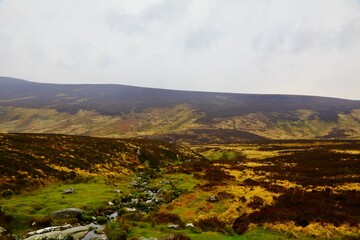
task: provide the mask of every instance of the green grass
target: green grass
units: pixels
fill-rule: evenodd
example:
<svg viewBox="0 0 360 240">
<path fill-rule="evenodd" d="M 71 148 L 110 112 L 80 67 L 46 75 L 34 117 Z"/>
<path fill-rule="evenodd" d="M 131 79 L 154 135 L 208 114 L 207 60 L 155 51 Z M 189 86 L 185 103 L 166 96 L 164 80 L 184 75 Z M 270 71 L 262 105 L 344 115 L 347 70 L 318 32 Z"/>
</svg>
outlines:
<svg viewBox="0 0 360 240">
<path fill-rule="evenodd" d="M 175 234 L 182 233 L 195 240 L 248 240 L 289 240 L 293 238 L 287 236 L 283 233 L 274 231 L 266 230 L 262 228 L 257 228 L 250 231 L 242 235 L 236 235 L 236 234 L 232 236 L 223 234 L 218 232 L 206 232 L 194 233 L 191 229 L 179 230 L 174 230 L 168 229 L 166 225 L 164 225 L 153 227 L 149 224 L 144 224 L 140 225 L 142 226 L 131 227 L 130 233 L 128 237 L 140 238 L 142 236 L 148 238 L 152 237 L 159 238 L 163 238 L 171 234 Z M 301 238 L 305 240 L 315 239 L 313 238 Z"/>
<path fill-rule="evenodd" d="M 73 207 L 83 209 L 88 214 L 94 214 L 96 209 L 107 204 L 107 202 L 115 198 L 117 194 L 113 189 L 120 189 L 126 192 L 126 183 L 117 183 L 117 186 L 105 185 L 105 182 L 102 178 L 85 183 L 69 184 L 56 184 L 45 187 L 37 191 L 28 194 L 16 195 L 10 199 L 0 198 L 0 205 L 7 215 L 10 215 L 14 217 L 14 232 L 16 233 L 23 230 L 30 230 L 30 220 L 35 217 L 39 217 L 48 215 L 52 212 L 60 209 Z M 62 194 L 62 191 L 71 187 L 76 190 L 76 194 Z"/>
<path fill-rule="evenodd" d="M 210 160 L 233 160 L 237 158 L 243 158 L 244 156 L 242 153 L 234 151 L 228 151 L 211 149 L 211 150 L 206 151 L 201 153 L 204 157 Z"/>
<path fill-rule="evenodd" d="M 190 191 L 197 185 L 198 181 L 199 180 L 194 179 L 193 175 L 189 174 L 186 174 L 178 173 L 176 174 L 168 174 L 163 176 L 163 178 L 170 180 L 176 187 L 179 190 L 183 192 L 187 192 Z"/>
</svg>

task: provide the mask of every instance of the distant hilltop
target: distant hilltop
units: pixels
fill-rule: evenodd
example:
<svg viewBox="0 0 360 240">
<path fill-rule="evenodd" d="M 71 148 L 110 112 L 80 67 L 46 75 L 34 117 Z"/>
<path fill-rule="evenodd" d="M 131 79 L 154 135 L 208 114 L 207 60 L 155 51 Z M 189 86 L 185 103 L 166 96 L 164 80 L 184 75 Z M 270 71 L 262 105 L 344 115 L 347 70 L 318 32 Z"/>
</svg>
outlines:
<svg viewBox="0 0 360 240">
<path fill-rule="evenodd" d="M 39 133 L 54 133 L 111 137 L 141 137 L 154 138 L 172 142 L 209 143 L 223 143 L 272 139 L 360 139 L 360 101 L 324 97 L 289 95 L 221 93 L 167 90 L 110 84 L 52 84 L 38 83 L 7 77 L 0 77 L 0 132 Z"/>
</svg>

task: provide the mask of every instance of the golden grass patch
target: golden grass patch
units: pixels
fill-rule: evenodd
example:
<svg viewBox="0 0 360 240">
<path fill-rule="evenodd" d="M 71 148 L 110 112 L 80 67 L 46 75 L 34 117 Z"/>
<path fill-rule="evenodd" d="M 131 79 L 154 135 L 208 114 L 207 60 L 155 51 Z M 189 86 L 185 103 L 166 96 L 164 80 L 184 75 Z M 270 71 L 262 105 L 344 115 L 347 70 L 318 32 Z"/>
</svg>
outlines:
<svg viewBox="0 0 360 240">
<path fill-rule="evenodd" d="M 267 223 L 263 224 L 265 228 L 282 232 L 286 233 L 291 236 L 295 238 L 310 237 L 308 236 L 324 239 L 330 239 L 341 238 L 344 236 L 360 237 L 360 225 L 355 226 L 351 226 L 347 224 L 345 224 L 338 226 L 334 226 L 333 224 L 325 223 L 311 223 L 305 227 L 298 226 L 292 221 L 287 222 Z"/>
</svg>

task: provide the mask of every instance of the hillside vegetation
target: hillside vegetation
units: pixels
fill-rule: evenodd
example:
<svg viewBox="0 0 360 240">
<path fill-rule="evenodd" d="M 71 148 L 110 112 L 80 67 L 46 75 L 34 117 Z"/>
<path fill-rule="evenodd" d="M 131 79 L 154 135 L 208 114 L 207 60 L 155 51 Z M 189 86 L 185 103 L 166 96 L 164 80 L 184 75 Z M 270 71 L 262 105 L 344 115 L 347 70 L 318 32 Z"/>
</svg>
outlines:
<svg viewBox="0 0 360 240">
<path fill-rule="evenodd" d="M 0 239 L 12 240 L 27 237 L 31 240 L 45 236 L 35 230 L 55 226 L 70 227 L 56 235 L 66 239 L 81 239 L 88 234 L 111 240 L 126 239 L 241 239 L 326 239 L 351 240 L 360 239 L 360 101 L 309 96 L 239 94 L 178 91 L 115 85 L 68 85 L 35 83 L 17 79 L 0 77 Z M 62 234 L 67 231 L 77 231 L 79 226 L 83 233 Z"/>
<path fill-rule="evenodd" d="M 84 224 L 92 221 L 106 223 L 106 215 L 115 211 L 119 214 L 115 221 L 107 223 L 108 236 L 126 236 L 130 239 L 137 239 L 142 236 L 164 238 L 172 234 L 185 239 L 228 239 L 319 239 L 357 239 L 360 235 L 360 193 L 360 161 L 359 155 L 360 141 L 272 141 L 255 143 L 196 145 L 186 148 L 150 140 L 115 139 L 57 135 L 27 134 L 1 134 L 1 176 L 2 188 L 0 202 L 5 215 L 0 222 L 0 226 L 19 234 L 46 226 L 60 224 L 59 220 L 49 218 L 51 212 L 68 207 L 77 207 L 85 210 L 82 217 L 70 221 Z M 74 194 L 64 195 L 63 191 L 69 188 L 77 189 Z M 185 227 L 189 222 L 195 227 Z M 177 228 L 168 228 L 174 224 Z"/>
<path fill-rule="evenodd" d="M 52 182 L 63 181 L 71 179 L 111 175 L 128 175 L 148 166 L 155 168 L 162 166 L 170 165 L 186 159 L 197 159 L 202 157 L 188 150 L 171 144 L 163 143 L 151 140 L 131 139 L 118 139 L 96 138 L 77 136 L 53 135 L 25 134 L 0 134 L 0 183 L 0 192 L 4 190 L 5 194 L 9 190 L 14 193 L 20 193 L 26 190 L 31 190 Z"/>
<path fill-rule="evenodd" d="M 34 83 L 17 79 L 0 77 L 0 131 L 7 132 L 72 134 L 105 137 L 147 137 L 175 142 L 202 143 L 209 143 L 234 142 L 267 139 L 358 139 L 360 135 L 360 101 L 310 96 L 272 95 L 217 93 L 180 91 L 144 88 L 119 85 L 67 85 Z"/>
</svg>

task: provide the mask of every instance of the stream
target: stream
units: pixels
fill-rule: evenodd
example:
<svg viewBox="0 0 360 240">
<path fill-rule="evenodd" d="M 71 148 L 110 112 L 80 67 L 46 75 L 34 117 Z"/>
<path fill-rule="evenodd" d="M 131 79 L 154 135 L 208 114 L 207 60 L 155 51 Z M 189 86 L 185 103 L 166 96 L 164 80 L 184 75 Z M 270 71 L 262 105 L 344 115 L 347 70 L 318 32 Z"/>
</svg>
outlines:
<svg viewBox="0 0 360 240">
<path fill-rule="evenodd" d="M 105 225 L 99 225 L 92 223 L 88 225 L 85 226 L 89 226 L 92 230 L 87 233 L 82 239 L 83 240 L 89 240 L 94 238 L 99 239 L 107 239 L 105 233 L 99 234 L 95 233 L 95 231 L 99 231 L 104 232 Z"/>
<path fill-rule="evenodd" d="M 89 226 L 92 230 L 87 233 L 82 239 L 83 240 L 89 240 L 94 238 L 99 239 L 107 239 L 105 233 L 98 234 L 94 232 L 96 231 L 99 232 L 104 232 L 105 226 L 106 225 L 100 225 L 92 223 L 85 226 Z M 114 221 L 118 215 L 118 213 L 117 211 L 109 215 L 107 215 L 107 217 L 109 220 L 110 221 Z"/>
</svg>

